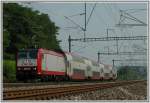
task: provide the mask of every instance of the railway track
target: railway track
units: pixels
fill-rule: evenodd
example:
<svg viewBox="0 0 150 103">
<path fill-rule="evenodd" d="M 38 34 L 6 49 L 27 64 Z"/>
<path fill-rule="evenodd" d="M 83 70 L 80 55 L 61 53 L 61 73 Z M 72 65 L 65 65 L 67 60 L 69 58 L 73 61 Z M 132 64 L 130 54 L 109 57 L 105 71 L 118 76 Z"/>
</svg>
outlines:
<svg viewBox="0 0 150 103">
<path fill-rule="evenodd" d="M 25 88 L 29 87 L 29 88 L 33 87 L 37 87 L 46 86 L 44 87 L 49 86 L 57 86 L 62 85 L 60 86 L 65 85 L 70 85 L 83 84 L 98 83 L 102 83 L 109 82 L 107 81 L 102 81 L 96 80 L 98 81 L 67 81 L 55 82 L 57 81 L 53 82 L 44 82 L 30 83 L 3 83 L 3 88 L 6 89 L 13 89 L 17 88 L 17 89 L 21 88 Z M 115 82 L 113 80 L 109 80 L 110 83 L 111 82 Z M 114 80 L 117 81 L 119 80 Z"/>
<path fill-rule="evenodd" d="M 67 82 L 69 83 L 65 82 L 53 82 L 47 83 L 49 82 L 45 82 L 43 83 L 4 83 L 3 86 L 5 88 L 10 88 L 14 87 L 12 88 L 22 87 L 26 87 L 37 86 L 41 86 L 54 85 L 61 85 L 72 84 L 76 84 L 80 82 L 74 82 L 76 83 L 72 82 Z"/>
<path fill-rule="evenodd" d="M 109 82 L 107 81 L 74 81 L 70 82 L 67 81 L 63 82 L 46 82 L 32 83 L 3 83 L 3 87 L 6 88 L 12 87 L 10 88 L 15 87 L 24 87 L 37 86 L 51 85 L 64 85 L 75 84 L 79 84 L 92 83 L 98 83 Z"/>
<path fill-rule="evenodd" d="M 145 82 L 145 80 L 135 80 L 137 81 L 133 80 L 135 81 L 120 81 L 116 82 L 102 83 L 92 83 L 88 84 L 72 85 L 66 86 L 54 87 L 38 88 L 34 87 L 36 88 L 28 89 L 28 88 L 20 90 L 13 90 L 9 91 L 11 90 L 5 91 L 4 89 L 3 94 L 3 100 L 47 100 L 51 99 L 60 98 L 61 96 L 65 96 L 67 95 L 81 93 L 85 92 L 92 91 L 99 89 L 111 88 L 112 87 L 118 86 L 127 85 L 140 82 Z"/>
</svg>

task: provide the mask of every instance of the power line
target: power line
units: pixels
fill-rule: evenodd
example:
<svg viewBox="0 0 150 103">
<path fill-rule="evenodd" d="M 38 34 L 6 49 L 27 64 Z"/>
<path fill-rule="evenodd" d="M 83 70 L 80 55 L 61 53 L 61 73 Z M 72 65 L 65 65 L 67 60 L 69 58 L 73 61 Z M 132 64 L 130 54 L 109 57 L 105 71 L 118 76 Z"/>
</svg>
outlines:
<svg viewBox="0 0 150 103">
<path fill-rule="evenodd" d="M 114 53 L 105 52 L 101 53 L 99 51 L 99 55 L 146 55 L 148 53 L 144 52 L 120 52 L 116 53 L 118 52 Z"/>
<path fill-rule="evenodd" d="M 69 44 L 69 52 L 71 52 L 71 42 L 74 41 L 87 42 L 100 41 L 111 41 L 118 40 L 116 41 L 121 40 L 142 40 L 147 39 L 147 36 L 134 36 L 130 37 L 132 36 L 122 37 L 110 37 L 96 38 L 82 38 L 76 39 L 72 39 L 70 35 L 69 36 L 68 40 Z"/>
<path fill-rule="evenodd" d="M 75 41 L 86 42 L 101 41 L 109 41 L 122 40 L 143 40 L 147 39 L 147 36 L 127 36 L 125 37 L 109 37 L 95 38 L 82 38 L 74 39 L 70 38 L 71 41 Z"/>
<path fill-rule="evenodd" d="M 88 46 L 84 46 L 78 49 L 73 51 L 74 52 L 76 52 L 86 48 Z"/>
<path fill-rule="evenodd" d="M 78 16 L 85 15 L 85 13 L 77 13 L 79 14 L 75 14 L 68 17 L 71 17 Z"/>
<path fill-rule="evenodd" d="M 67 16 L 63 16 L 70 21 L 77 26 L 82 30 L 84 31 L 85 29 L 78 24 L 74 21 L 68 17 Z"/>
<path fill-rule="evenodd" d="M 131 63 L 131 61 L 148 61 L 145 59 L 123 59 L 125 60 L 119 59 L 117 60 L 113 59 L 112 62 L 113 62 L 113 66 L 115 66 L 115 62 L 120 62 L 127 61 Z M 129 63 L 128 64 L 129 66 Z"/>
<path fill-rule="evenodd" d="M 148 9 L 127 9 L 122 11 L 128 11 L 128 13 L 133 13 L 137 12 L 146 11 Z"/>
<path fill-rule="evenodd" d="M 125 59 L 123 60 L 113 60 L 116 61 L 148 61 L 145 59 Z"/>
<path fill-rule="evenodd" d="M 140 20 L 132 15 L 128 13 L 123 10 L 120 10 L 120 20 L 118 24 L 115 25 L 118 26 L 125 26 L 123 27 L 128 26 L 146 26 L 148 25 L 144 22 Z M 133 21 L 136 21 L 138 23 L 122 23 L 127 19 L 129 19 Z"/>
<path fill-rule="evenodd" d="M 93 7 L 89 17 L 86 23 L 87 26 L 89 22 L 93 13 L 96 6 L 96 2 Z"/>
<path fill-rule="evenodd" d="M 86 46 L 85 45 L 83 46 L 82 47 L 80 46 L 80 48 L 76 50 L 74 50 L 73 52 L 76 52 L 86 48 L 94 44 L 90 44 L 88 43 Z M 81 45 L 81 44 L 80 44 Z"/>
</svg>

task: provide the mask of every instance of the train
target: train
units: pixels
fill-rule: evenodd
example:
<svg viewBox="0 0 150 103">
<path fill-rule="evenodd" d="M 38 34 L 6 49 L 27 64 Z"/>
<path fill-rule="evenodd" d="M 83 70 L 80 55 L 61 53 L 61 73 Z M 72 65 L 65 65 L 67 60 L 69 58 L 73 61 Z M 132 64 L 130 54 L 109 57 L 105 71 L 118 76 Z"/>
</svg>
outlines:
<svg viewBox="0 0 150 103">
<path fill-rule="evenodd" d="M 53 81 L 80 80 L 116 80 L 117 78 L 117 69 L 111 65 L 102 64 L 88 58 L 77 55 L 77 54 L 64 51 L 58 51 L 43 49 L 44 48 L 39 48 L 37 49 L 23 49 L 18 51 L 16 55 L 16 79 L 19 81 L 31 80 L 36 79 L 43 81 Z"/>
</svg>

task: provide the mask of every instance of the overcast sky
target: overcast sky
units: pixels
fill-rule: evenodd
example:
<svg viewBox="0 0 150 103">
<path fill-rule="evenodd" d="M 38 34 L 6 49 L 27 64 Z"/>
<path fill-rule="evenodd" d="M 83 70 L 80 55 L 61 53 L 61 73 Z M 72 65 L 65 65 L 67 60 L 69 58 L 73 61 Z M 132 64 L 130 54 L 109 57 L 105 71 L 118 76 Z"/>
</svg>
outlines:
<svg viewBox="0 0 150 103">
<path fill-rule="evenodd" d="M 88 24 L 87 25 L 86 37 L 106 37 L 106 29 L 114 29 L 108 31 L 109 36 L 142 36 L 147 35 L 147 28 L 146 26 L 124 27 L 122 28 L 114 26 L 119 23 L 120 15 L 120 10 L 126 10 L 126 12 L 146 23 L 147 23 L 147 4 L 145 3 L 130 2 L 126 3 L 118 2 L 110 2 L 112 3 L 106 2 L 97 2 L 95 7 Z M 71 35 L 71 38 L 82 38 L 84 33 L 83 32 L 80 28 L 78 25 L 78 27 L 73 23 L 64 17 L 66 16 L 70 18 L 72 20 L 77 24 L 84 28 L 84 15 L 75 15 L 84 13 L 84 2 L 76 3 L 69 3 L 63 2 L 65 3 L 39 2 L 33 2 L 31 3 L 21 3 L 24 5 L 33 8 L 33 10 L 39 10 L 40 12 L 48 14 L 51 20 L 59 27 L 60 27 L 58 39 L 63 41 L 60 44 L 63 50 L 68 51 L 68 36 Z M 90 42 L 86 43 L 78 42 L 73 42 L 72 45 L 72 52 L 73 52 L 80 55 L 97 61 L 97 53 L 98 51 L 103 52 L 108 52 L 108 48 L 109 48 L 109 52 L 116 52 L 116 41 L 108 41 L 110 42 L 103 41 L 100 41 L 96 42 Z M 141 40 L 139 41 L 119 41 L 119 52 L 126 51 L 128 52 L 137 51 L 137 48 L 132 48 L 136 46 L 141 49 L 146 47 L 146 42 Z M 100 59 L 102 63 L 112 64 L 112 59 L 127 59 L 132 57 L 133 58 L 145 58 L 146 56 L 115 56 L 110 56 L 102 55 Z M 93 8 L 95 4 L 95 2 L 91 3 L 86 3 L 87 7 L 86 11 L 87 15 L 86 17 L 88 21 L 88 19 Z M 139 22 L 132 21 L 134 20 L 125 19 L 125 22 L 134 24 Z M 75 28 L 67 28 L 69 27 L 77 27 Z M 144 63 L 142 62 L 136 62 L 139 63 Z M 135 63 L 134 60 L 133 63 Z"/>
</svg>

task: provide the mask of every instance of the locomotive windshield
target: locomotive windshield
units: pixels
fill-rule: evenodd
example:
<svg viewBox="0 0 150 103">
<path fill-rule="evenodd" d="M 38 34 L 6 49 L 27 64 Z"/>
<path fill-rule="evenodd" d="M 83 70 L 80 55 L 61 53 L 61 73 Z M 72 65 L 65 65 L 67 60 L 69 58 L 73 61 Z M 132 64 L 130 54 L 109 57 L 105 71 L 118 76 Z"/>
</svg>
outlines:
<svg viewBox="0 0 150 103">
<path fill-rule="evenodd" d="M 18 58 L 22 59 L 20 58 L 24 59 L 22 58 L 27 59 L 36 59 L 37 57 L 37 50 L 21 50 L 23 51 L 19 51 L 18 56 Z"/>
</svg>

